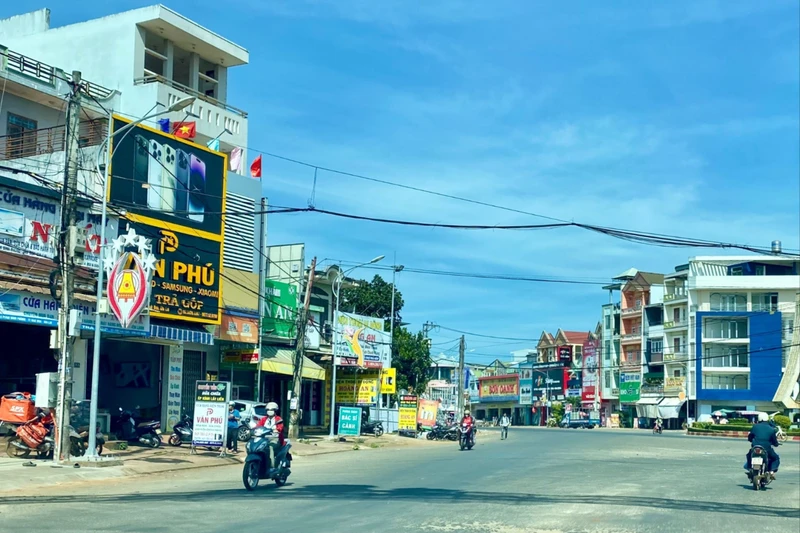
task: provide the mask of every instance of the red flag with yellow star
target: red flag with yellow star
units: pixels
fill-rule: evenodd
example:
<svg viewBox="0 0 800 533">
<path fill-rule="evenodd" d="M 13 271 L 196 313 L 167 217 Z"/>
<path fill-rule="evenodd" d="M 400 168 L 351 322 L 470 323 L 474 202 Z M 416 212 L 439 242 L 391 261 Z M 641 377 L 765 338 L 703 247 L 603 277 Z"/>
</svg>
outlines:
<svg viewBox="0 0 800 533">
<path fill-rule="evenodd" d="M 177 124 L 172 132 L 176 137 L 188 139 L 193 139 L 196 135 L 196 122 L 182 122 Z"/>
</svg>

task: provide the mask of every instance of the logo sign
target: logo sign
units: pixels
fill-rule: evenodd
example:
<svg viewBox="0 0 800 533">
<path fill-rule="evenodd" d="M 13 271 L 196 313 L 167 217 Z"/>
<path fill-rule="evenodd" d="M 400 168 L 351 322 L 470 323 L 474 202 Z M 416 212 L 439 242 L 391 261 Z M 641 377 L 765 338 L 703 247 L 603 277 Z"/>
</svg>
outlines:
<svg viewBox="0 0 800 533">
<path fill-rule="evenodd" d="M 436 423 L 439 406 L 439 402 L 432 400 L 419 400 L 418 405 L 417 423 L 422 427 L 429 429 L 433 427 Z"/>
<path fill-rule="evenodd" d="M 640 399 L 641 377 L 641 373 L 621 373 L 620 376 L 619 399 L 621 403 L 634 403 Z"/>
<path fill-rule="evenodd" d="M 355 379 L 351 378 L 345 378 L 337 380 L 336 387 L 336 397 L 337 403 L 353 404 L 360 405 L 373 405 L 377 403 L 379 387 L 378 378 L 374 376 L 359 376 Z"/>
<path fill-rule="evenodd" d="M 107 251 L 103 266 L 108 274 L 107 291 L 109 304 L 115 316 L 123 328 L 128 328 L 145 308 L 149 302 L 150 288 L 150 279 L 155 268 L 156 261 L 155 257 L 151 252 L 150 242 L 147 238 L 137 235 L 134 229 L 130 228 L 127 234 L 119 237 L 112 242 L 112 246 Z M 126 251 L 134 247 L 136 251 Z"/>
<path fill-rule="evenodd" d="M 262 330 L 264 334 L 273 337 L 285 339 L 295 339 L 298 308 L 298 292 L 297 285 L 271 280 L 265 280 L 265 315 L 262 321 Z"/>
<path fill-rule="evenodd" d="M 572 354 L 573 346 L 559 346 L 557 347 L 559 358 L 563 361 L 572 361 Z"/>
<path fill-rule="evenodd" d="M 396 394 L 396 368 L 386 368 L 381 371 L 381 394 Z"/>
<path fill-rule="evenodd" d="M 338 435 L 343 436 L 358 436 L 360 433 L 362 410 L 361 408 L 345 407 L 339 407 Z"/>
<path fill-rule="evenodd" d="M 196 381 L 195 396 L 192 446 L 222 447 L 224 443 L 224 438 L 227 426 L 228 406 L 230 399 L 230 382 L 212 381 Z"/>
<path fill-rule="evenodd" d="M 517 374 L 512 375 L 496 376 L 479 378 L 480 401 L 483 403 L 488 402 L 518 402 L 520 393 L 519 390 L 519 380 Z"/>
</svg>

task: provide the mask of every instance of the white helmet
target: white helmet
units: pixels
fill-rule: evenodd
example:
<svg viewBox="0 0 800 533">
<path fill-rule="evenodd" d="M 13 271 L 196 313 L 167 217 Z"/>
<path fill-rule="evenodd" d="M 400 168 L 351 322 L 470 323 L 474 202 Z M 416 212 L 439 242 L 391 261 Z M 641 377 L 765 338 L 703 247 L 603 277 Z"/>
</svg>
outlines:
<svg viewBox="0 0 800 533">
<path fill-rule="evenodd" d="M 266 406 L 267 415 L 270 416 L 274 416 L 277 412 L 279 408 L 278 404 L 274 402 L 268 402 Z"/>
<path fill-rule="evenodd" d="M 769 421 L 769 415 L 766 413 L 762 412 L 758 414 L 758 421 L 761 422 L 765 422 Z"/>
</svg>

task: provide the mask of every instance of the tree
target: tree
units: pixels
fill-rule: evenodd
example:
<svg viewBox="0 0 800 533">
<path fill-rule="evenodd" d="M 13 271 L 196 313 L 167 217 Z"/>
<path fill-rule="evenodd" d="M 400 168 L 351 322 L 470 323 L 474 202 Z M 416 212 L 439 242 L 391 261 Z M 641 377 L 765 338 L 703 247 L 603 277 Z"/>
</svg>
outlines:
<svg viewBox="0 0 800 533">
<path fill-rule="evenodd" d="M 395 327 L 393 344 L 392 349 L 393 365 L 397 370 L 397 391 L 404 389 L 419 394 L 423 393 L 427 385 L 432 361 L 427 340 L 421 332 L 413 334 L 404 327 Z"/>
<path fill-rule="evenodd" d="M 385 281 L 379 275 L 375 275 L 371 282 L 359 281 L 357 286 L 342 290 L 342 300 L 340 304 L 340 310 L 344 312 L 353 312 L 357 314 L 385 319 L 385 328 L 387 332 L 390 328 L 392 293 L 392 284 Z M 395 312 L 394 323 L 397 327 L 401 322 L 401 311 L 404 303 L 401 292 L 395 290 Z"/>
</svg>

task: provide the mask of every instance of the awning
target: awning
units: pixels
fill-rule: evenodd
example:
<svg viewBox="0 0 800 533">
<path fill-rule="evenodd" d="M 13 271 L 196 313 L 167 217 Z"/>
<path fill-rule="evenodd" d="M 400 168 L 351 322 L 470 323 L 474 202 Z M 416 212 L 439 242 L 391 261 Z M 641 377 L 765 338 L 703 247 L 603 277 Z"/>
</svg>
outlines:
<svg viewBox="0 0 800 533">
<path fill-rule="evenodd" d="M 664 398 L 658 406 L 658 411 L 661 417 L 665 419 L 675 418 L 679 418 L 681 408 L 685 402 L 685 400 L 681 400 L 677 398 L 672 397 L 670 398 Z"/>
<path fill-rule="evenodd" d="M 201 326 L 188 325 L 182 328 L 151 323 L 150 328 L 150 335 L 153 337 L 167 340 L 178 341 L 208 345 L 214 345 L 214 340 L 213 335 L 207 331 Z"/>
<path fill-rule="evenodd" d="M 295 351 L 291 349 L 276 347 L 278 346 L 262 346 L 263 353 L 261 367 L 262 371 L 271 372 L 286 375 L 293 375 Z M 304 357 L 303 366 L 302 377 L 306 379 L 325 380 L 325 370 L 307 357 Z"/>
<path fill-rule="evenodd" d="M 660 415 L 657 406 L 661 399 L 660 397 L 653 397 L 649 398 L 642 398 L 636 402 L 637 417 L 656 418 Z"/>
</svg>

